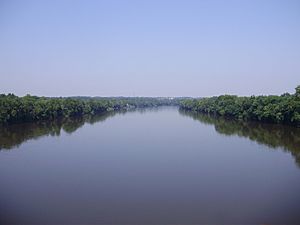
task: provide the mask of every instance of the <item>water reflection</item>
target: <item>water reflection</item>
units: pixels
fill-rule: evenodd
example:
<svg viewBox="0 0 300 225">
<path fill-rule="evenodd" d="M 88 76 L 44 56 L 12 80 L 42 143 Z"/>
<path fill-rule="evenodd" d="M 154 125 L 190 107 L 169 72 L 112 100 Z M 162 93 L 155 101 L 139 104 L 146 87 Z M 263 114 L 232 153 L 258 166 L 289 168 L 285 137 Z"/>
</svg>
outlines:
<svg viewBox="0 0 300 225">
<path fill-rule="evenodd" d="M 123 114 L 134 111 L 138 112 L 142 114 L 148 111 L 155 111 L 162 110 L 164 107 L 154 107 L 152 108 L 148 108 L 132 109 L 115 112 L 108 112 L 103 114 L 90 116 L 81 117 L 65 118 L 59 120 L 47 121 L 43 121 L 28 123 L 16 124 L 1 126 L 0 124 L 0 150 L 10 150 L 14 148 L 18 147 L 24 142 L 31 139 L 37 139 L 44 136 L 60 136 L 62 130 L 70 134 L 74 132 L 85 124 L 85 123 L 92 124 L 103 121 L 112 116 Z"/>
<path fill-rule="evenodd" d="M 298 166 L 300 166 L 300 128 L 293 127 L 276 124 L 271 124 L 252 122 L 240 121 L 232 120 L 220 117 L 214 117 L 207 115 L 198 113 L 179 110 L 180 114 L 184 116 L 192 117 L 193 119 L 205 124 L 214 125 L 216 131 L 219 133 L 227 136 L 236 135 L 240 137 L 245 137 L 260 144 L 265 145 L 273 149 L 277 148 L 281 148 L 285 151 L 290 152 L 293 156 Z"/>
<path fill-rule="evenodd" d="M 103 121 L 112 116 L 116 115 L 116 112 L 109 112 L 104 114 L 91 116 L 70 118 L 66 118 L 58 120 L 48 121 L 43 121 L 31 123 L 16 124 L 12 125 L 4 126 L 0 126 L 0 150 L 9 150 L 20 146 L 24 142 L 31 139 L 37 139 L 43 136 L 59 136 L 62 130 L 70 134 L 74 132 L 85 124 L 85 123 L 92 124 Z M 126 112 L 118 112 L 118 114 L 124 113 Z"/>
<path fill-rule="evenodd" d="M 216 131 L 221 134 L 229 136 L 234 135 L 241 137 L 245 137 L 260 144 L 265 145 L 273 149 L 280 148 L 292 154 L 296 162 L 300 167 L 300 128 L 291 127 L 282 125 L 240 121 L 231 120 L 220 117 L 214 117 L 203 114 L 179 110 L 179 113 L 183 116 L 188 116 L 205 124 L 214 125 Z M 6 126 L 0 126 L 0 150 L 9 150 L 20 146 L 24 142 L 31 139 L 37 139 L 44 136 L 59 136 L 62 130 L 67 133 L 71 134 L 84 125 L 85 123 L 92 124 L 103 121 L 117 114 L 124 114 L 129 111 L 122 111 L 120 112 L 111 112 L 99 115 L 63 119 L 52 121 L 43 121 L 32 123 L 17 124 Z M 130 110 L 133 111 L 137 111 L 140 113 L 144 113 L 149 110 L 154 111 L 161 110 L 158 108 L 154 108 L 152 109 L 148 109 Z"/>
</svg>

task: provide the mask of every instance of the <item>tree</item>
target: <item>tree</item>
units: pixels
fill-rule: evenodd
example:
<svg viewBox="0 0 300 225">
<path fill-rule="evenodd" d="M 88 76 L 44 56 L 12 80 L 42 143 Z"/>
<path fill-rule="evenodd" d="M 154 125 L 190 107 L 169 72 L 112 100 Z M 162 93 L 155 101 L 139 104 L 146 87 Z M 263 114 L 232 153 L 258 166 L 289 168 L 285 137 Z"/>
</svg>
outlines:
<svg viewBox="0 0 300 225">
<path fill-rule="evenodd" d="M 295 88 L 296 92 L 295 95 L 296 97 L 300 97 L 300 85 L 299 85 Z"/>
<path fill-rule="evenodd" d="M 296 87 L 296 93 L 293 95 L 286 93 L 280 96 L 262 96 L 240 97 L 235 96 L 231 95 L 223 95 L 216 97 L 198 99 L 184 100 L 181 103 L 180 107 L 185 110 L 198 112 L 210 114 L 218 116 L 229 117 L 234 119 L 243 120 L 252 120 L 265 122 L 272 123 L 287 123 L 292 124 L 296 126 L 300 126 L 300 85 Z"/>
</svg>

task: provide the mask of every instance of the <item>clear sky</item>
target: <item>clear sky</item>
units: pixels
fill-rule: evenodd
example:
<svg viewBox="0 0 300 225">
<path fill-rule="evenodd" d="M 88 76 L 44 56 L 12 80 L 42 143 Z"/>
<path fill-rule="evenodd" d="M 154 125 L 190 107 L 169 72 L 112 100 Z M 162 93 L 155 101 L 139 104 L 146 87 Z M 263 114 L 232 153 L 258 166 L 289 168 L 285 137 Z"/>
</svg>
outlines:
<svg viewBox="0 0 300 225">
<path fill-rule="evenodd" d="M 113 0 L 102 1 L 44 0 L 0 0 L 0 93 L 10 92 L 20 95 L 69 96 L 76 95 L 111 96 L 209 96 L 227 93 L 240 95 L 279 94 L 286 92 L 294 93 L 294 89 L 300 82 L 300 0 L 239 0 L 233 1 L 193 0 L 138 0 L 134 1 L 124 0 L 117 1 Z"/>
</svg>

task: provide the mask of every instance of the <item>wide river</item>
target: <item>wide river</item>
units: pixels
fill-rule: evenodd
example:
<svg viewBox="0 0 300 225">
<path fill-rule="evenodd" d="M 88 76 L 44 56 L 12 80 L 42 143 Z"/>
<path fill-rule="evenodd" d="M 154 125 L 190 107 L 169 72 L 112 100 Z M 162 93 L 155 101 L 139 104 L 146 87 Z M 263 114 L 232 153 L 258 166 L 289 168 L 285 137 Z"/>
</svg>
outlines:
<svg viewBox="0 0 300 225">
<path fill-rule="evenodd" d="M 300 224 L 300 129 L 286 126 L 253 123 L 237 122 L 179 111 L 177 107 L 163 107 L 155 109 L 139 110 L 123 113 L 116 113 L 93 117 L 52 122 L 30 123 L 0 127 L 0 224 L 204 224 Z"/>
</svg>

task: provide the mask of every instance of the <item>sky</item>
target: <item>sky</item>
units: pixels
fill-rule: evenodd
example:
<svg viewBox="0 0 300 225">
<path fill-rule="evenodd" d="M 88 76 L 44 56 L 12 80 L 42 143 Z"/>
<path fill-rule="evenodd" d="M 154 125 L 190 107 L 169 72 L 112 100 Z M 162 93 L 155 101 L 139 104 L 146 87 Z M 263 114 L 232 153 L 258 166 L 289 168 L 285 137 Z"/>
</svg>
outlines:
<svg viewBox="0 0 300 225">
<path fill-rule="evenodd" d="M 249 95 L 281 94 L 286 92 L 294 93 L 294 88 L 300 84 L 300 0 L 229 0 L 225 1 L 209 0 L 143 0 L 99 0 L 95 1 L 89 0 L 82 1 L 70 0 L 0 0 L 0 93 L 14 93 L 20 96 L 28 94 L 43 96 L 185 96 L 199 97 L 224 94 Z"/>
</svg>

